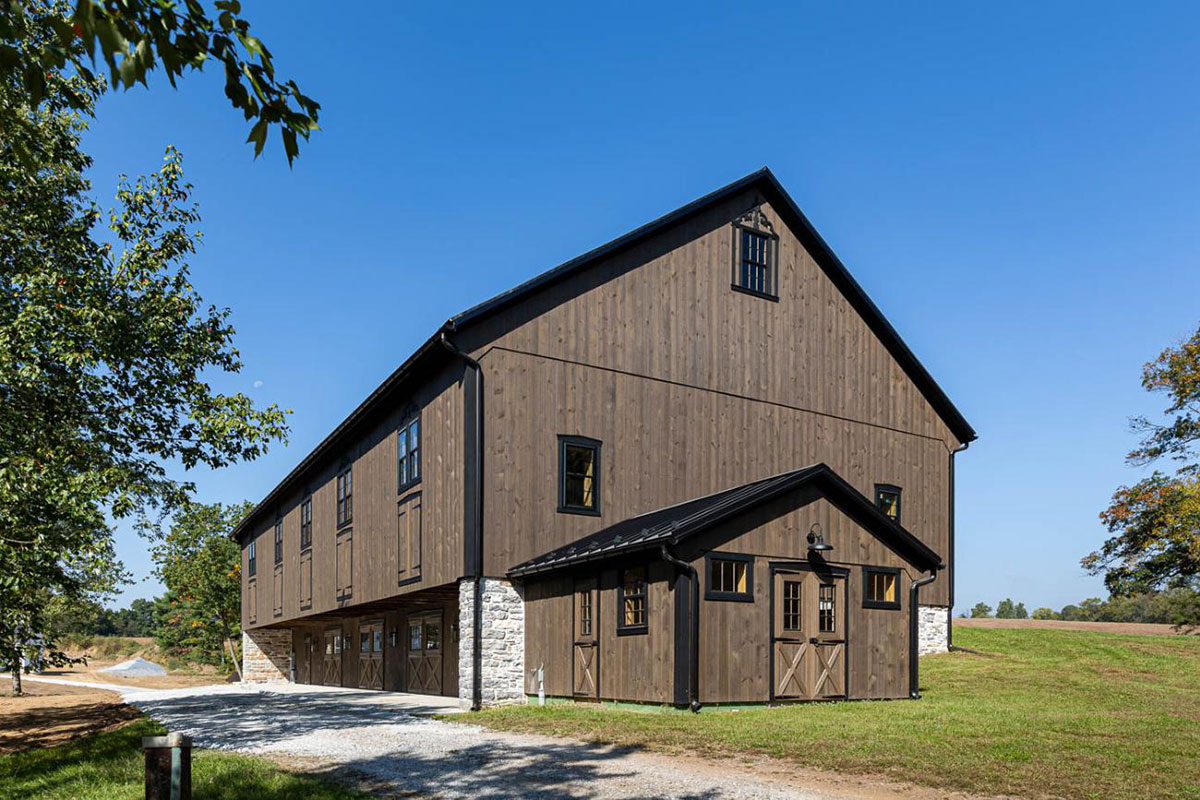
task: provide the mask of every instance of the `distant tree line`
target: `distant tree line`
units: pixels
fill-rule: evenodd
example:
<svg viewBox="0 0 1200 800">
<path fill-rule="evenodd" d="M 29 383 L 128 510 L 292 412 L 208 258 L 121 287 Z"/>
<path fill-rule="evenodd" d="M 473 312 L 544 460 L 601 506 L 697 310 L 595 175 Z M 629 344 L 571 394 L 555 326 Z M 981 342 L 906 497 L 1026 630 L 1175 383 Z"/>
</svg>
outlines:
<svg viewBox="0 0 1200 800">
<path fill-rule="evenodd" d="M 1200 617 L 1200 592 L 1186 586 L 1159 592 L 1142 593 L 1125 596 L 1113 596 L 1108 599 L 1088 598 L 1077 604 L 1069 604 L 1057 611 L 1047 607 L 1035 608 L 1031 616 L 1023 603 L 1005 599 L 997 604 L 994 617 L 1000 619 L 1024 619 L 1081 621 L 1171 624 L 1182 629 L 1191 628 L 1192 621 Z M 985 602 L 979 602 L 961 616 L 975 618 L 993 617 L 993 608 Z"/>
</svg>

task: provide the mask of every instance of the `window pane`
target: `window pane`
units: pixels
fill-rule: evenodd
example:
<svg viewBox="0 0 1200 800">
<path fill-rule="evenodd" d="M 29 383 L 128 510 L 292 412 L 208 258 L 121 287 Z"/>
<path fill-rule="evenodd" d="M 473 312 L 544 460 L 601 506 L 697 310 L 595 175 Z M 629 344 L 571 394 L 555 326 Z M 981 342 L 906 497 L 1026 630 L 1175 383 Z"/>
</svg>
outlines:
<svg viewBox="0 0 1200 800">
<path fill-rule="evenodd" d="M 422 625 L 418 623 L 413 623 L 409 625 L 409 637 L 410 641 L 409 648 L 412 651 L 420 651 L 422 648 Z"/>
<path fill-rule="evenodd" d="M 360 652 L 369 652 L 369 632 L 360 632 Z"/>
<path fill-rule="evenodd" d="M 425 627 L 425 635 L 426 637 L 425 650 L 436 650 L 440 648 L 440 625 L 437 623 L 427 623 Z"/>
<path fill-rule="evenodd" d="M 373 648 L 375 652 L 382 652 L 382 638 L 383 636 L 381 627 L 373 631 Z"/>
<path fill-rule="evenodd" d="M 747 565 L 742 562 L 732 562 L 733 569 L 734 585 L 733 591 L 740 593 L 746 593 L 747 589 Z"/>
<path fill-rule="evenodd" d="M 822 584 L 819 588 L 819 632 L 824 633 L 835 632 L 835 586 L 826 584 Z"/>
<path fill-rule="evenodd" d="M 801 581 L 784 581 L 783 588 L 783 631 L 801 631 Z"/>
<path fill-rule="evenodd" d="M 564 505 L 595 509 L 595 448 L 587 446 L 566 444 L 564 456 Z"/>
</svg>

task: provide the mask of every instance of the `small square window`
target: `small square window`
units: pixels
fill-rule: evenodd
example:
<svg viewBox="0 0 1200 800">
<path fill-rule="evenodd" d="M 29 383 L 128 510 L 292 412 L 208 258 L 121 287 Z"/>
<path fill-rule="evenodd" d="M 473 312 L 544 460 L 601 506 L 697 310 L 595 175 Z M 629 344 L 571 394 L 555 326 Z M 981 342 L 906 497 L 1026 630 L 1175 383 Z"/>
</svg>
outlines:
<svg viewBox="0 0 1200 800">
<path fill-rule="evenodd" d="M 885 484 L 876 484 L 876 504 L 882 513 L 898 525 L 901 520 L 901 489 L 896 486 Z"/>
<path fill-rule="evenodd" d="M 601 442 L 583 437 L 559 435 L 559 512 L 595 515 L 600 515 L 600 458 Z"/>
<path fill-rule="evenodd" d="M 752 570 L 753 562 L 751 557 L 732 554 L 711 554 L 706 559 L 708 580 L 705 596 L 705 600 L 727 600 L 753 602 L 753 581 Z"/>
<path fill-rule="evenodd" d="M 621 574 L 621 581 L 618 587 L 618 611 L 619 615 L 617 632 L 622 635 L 646 633 L 648 629 L 647 622 L 647 592 L 645 567 L 636 567 L 624 570 Z"/>
<path fill-rule="evenodd" d="M 864 590 L 863 601 L 864 608 L 887 609 L 897 609 L 901 608 L 899 592 L 899 570 L 867 567 L 863 571 Z"/>
</svg>

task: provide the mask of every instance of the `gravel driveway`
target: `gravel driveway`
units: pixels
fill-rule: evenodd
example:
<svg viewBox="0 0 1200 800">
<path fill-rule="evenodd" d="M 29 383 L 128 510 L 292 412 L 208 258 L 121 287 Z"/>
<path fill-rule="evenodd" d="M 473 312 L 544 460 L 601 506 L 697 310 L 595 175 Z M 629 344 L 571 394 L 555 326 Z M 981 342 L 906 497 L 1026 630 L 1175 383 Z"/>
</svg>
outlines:
<svg viewBox="0 0 1200 800">
<path fill-rule="evenodd" d="M 864 793 L 820 792 L 753 775 L 743 767 L 636 752 L 557 739 L 492 731 L 473 725 L 444 722 L 398 712 L 396 708 L 363 701 L 363 696 L 293 689 L 276 692 L 225 686 L 126 694 L 125 699 L 174 731 L 191 735 L 198 746 L 302 760 L 316 768 L 349 768 L 398 794 L 444 798 L 570 798 L 577 799 L 686 798 L 700 800 L 723 798 L 787 798 L 794 799 L 862 797 Z"/>
</svg>

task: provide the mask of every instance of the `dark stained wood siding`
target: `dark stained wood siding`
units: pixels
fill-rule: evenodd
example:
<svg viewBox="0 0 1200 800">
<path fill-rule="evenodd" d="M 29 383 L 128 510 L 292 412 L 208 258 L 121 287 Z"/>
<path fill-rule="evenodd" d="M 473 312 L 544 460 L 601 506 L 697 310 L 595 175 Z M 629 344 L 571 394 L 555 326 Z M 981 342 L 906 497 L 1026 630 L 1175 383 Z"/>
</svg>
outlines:
<svg viewBox="0 0 1200 800">
<path fill-rule="evenodd" d="M 461 576 L 463 564 L 463 408 L 460 365 L 453 365 L 408 397 L 396 400 L 391 410 L 364 429 L 344 452 L 319 469 L 307 488 L 311 490 L 313 507 L 312 582 L 311 607 L 302 611 L 300 589 L 299 506 L 306 492 L 298 489 L 278 509 L 284 518 L 283 617 L 273 618 L 271 567 L 274 519 L 265 519 L 253 533 L 258 540 L 258 626 L 299 619 L 343 608 L 352 613 L 355 606 L 455 581 Z M 353 596 L 337 601 L 335 477 L 345 457 L 353 462 L 353 518 L 348 528 L 353 529 Z M 397 504 L 416 492 L 422 492 L 422 528 L 421 579 L 399 587 L 397 564 Z M 415 406 L 422 415 L 422 481 L 398 494 L 396 429 Z M 247 618 L 248 602 L 243 591 L 243 626 L 252 627 Z M 243 576 L 246 572 L 246 540 L 243 540 Z"/>
<path fill-rule="evenodd" d="M 486 571 L 498 575 L 517 563 L 631 515 L 823 460 L 870 498 L 875 483 L 892 483 L 904 488 L 904 525 L 948 560 L 949 449 L 959 444 L 929 403 L 769 205 L 762 206 L 780 236 L 778 303 L 731 290 L 733 219 L 760 201 L 748 193 L 501 313 L 466 334 L 467 343 L 486 368 Z M 604 494 L 600 519 L 556 514 L 557 470 L 554 436 L 561 433 L 589 436 L 603 440 Z M 928 603 L 948 603 L 948 579 L 929 592 Z"/>
<path fill-rule="evenodd" d="M 808 563 L 806 533 L 818 522 L 834 549 L 826 558 L 829 565 L 848 570 L 846 593 L 848 692 L 851 698 L 900 698 L 908 695 L 908 586 L 922 573 L 812 490 L 800 490 L 726 523 L 679 547 L 680 555 L 698 569 L 702 599 L 709 580 L 705 557 L 711 553 L 733 553 L 753 556 L 753 603 L 701 599 L 700 682 L 702 703 L 762 703 L 770 698 L 771 644 L 770 565 Z M 601 647 L 599 668 L 602 699 L 674 703 L 674 598 L 670 569 L 660 561 L 651 565 L 649 633 L 642 635 L 617 637 L 617 569 L 601 569 L 600 625 Z M 535 695 L 538 666 L 544 667 L 546 695 L 571 696 L 574 578 L 555 576 L 526 583 L 526 689 Z M 863 606 L 863 566 L 899 568 L 901 609 L 868 609 Z"/>
</svg>

